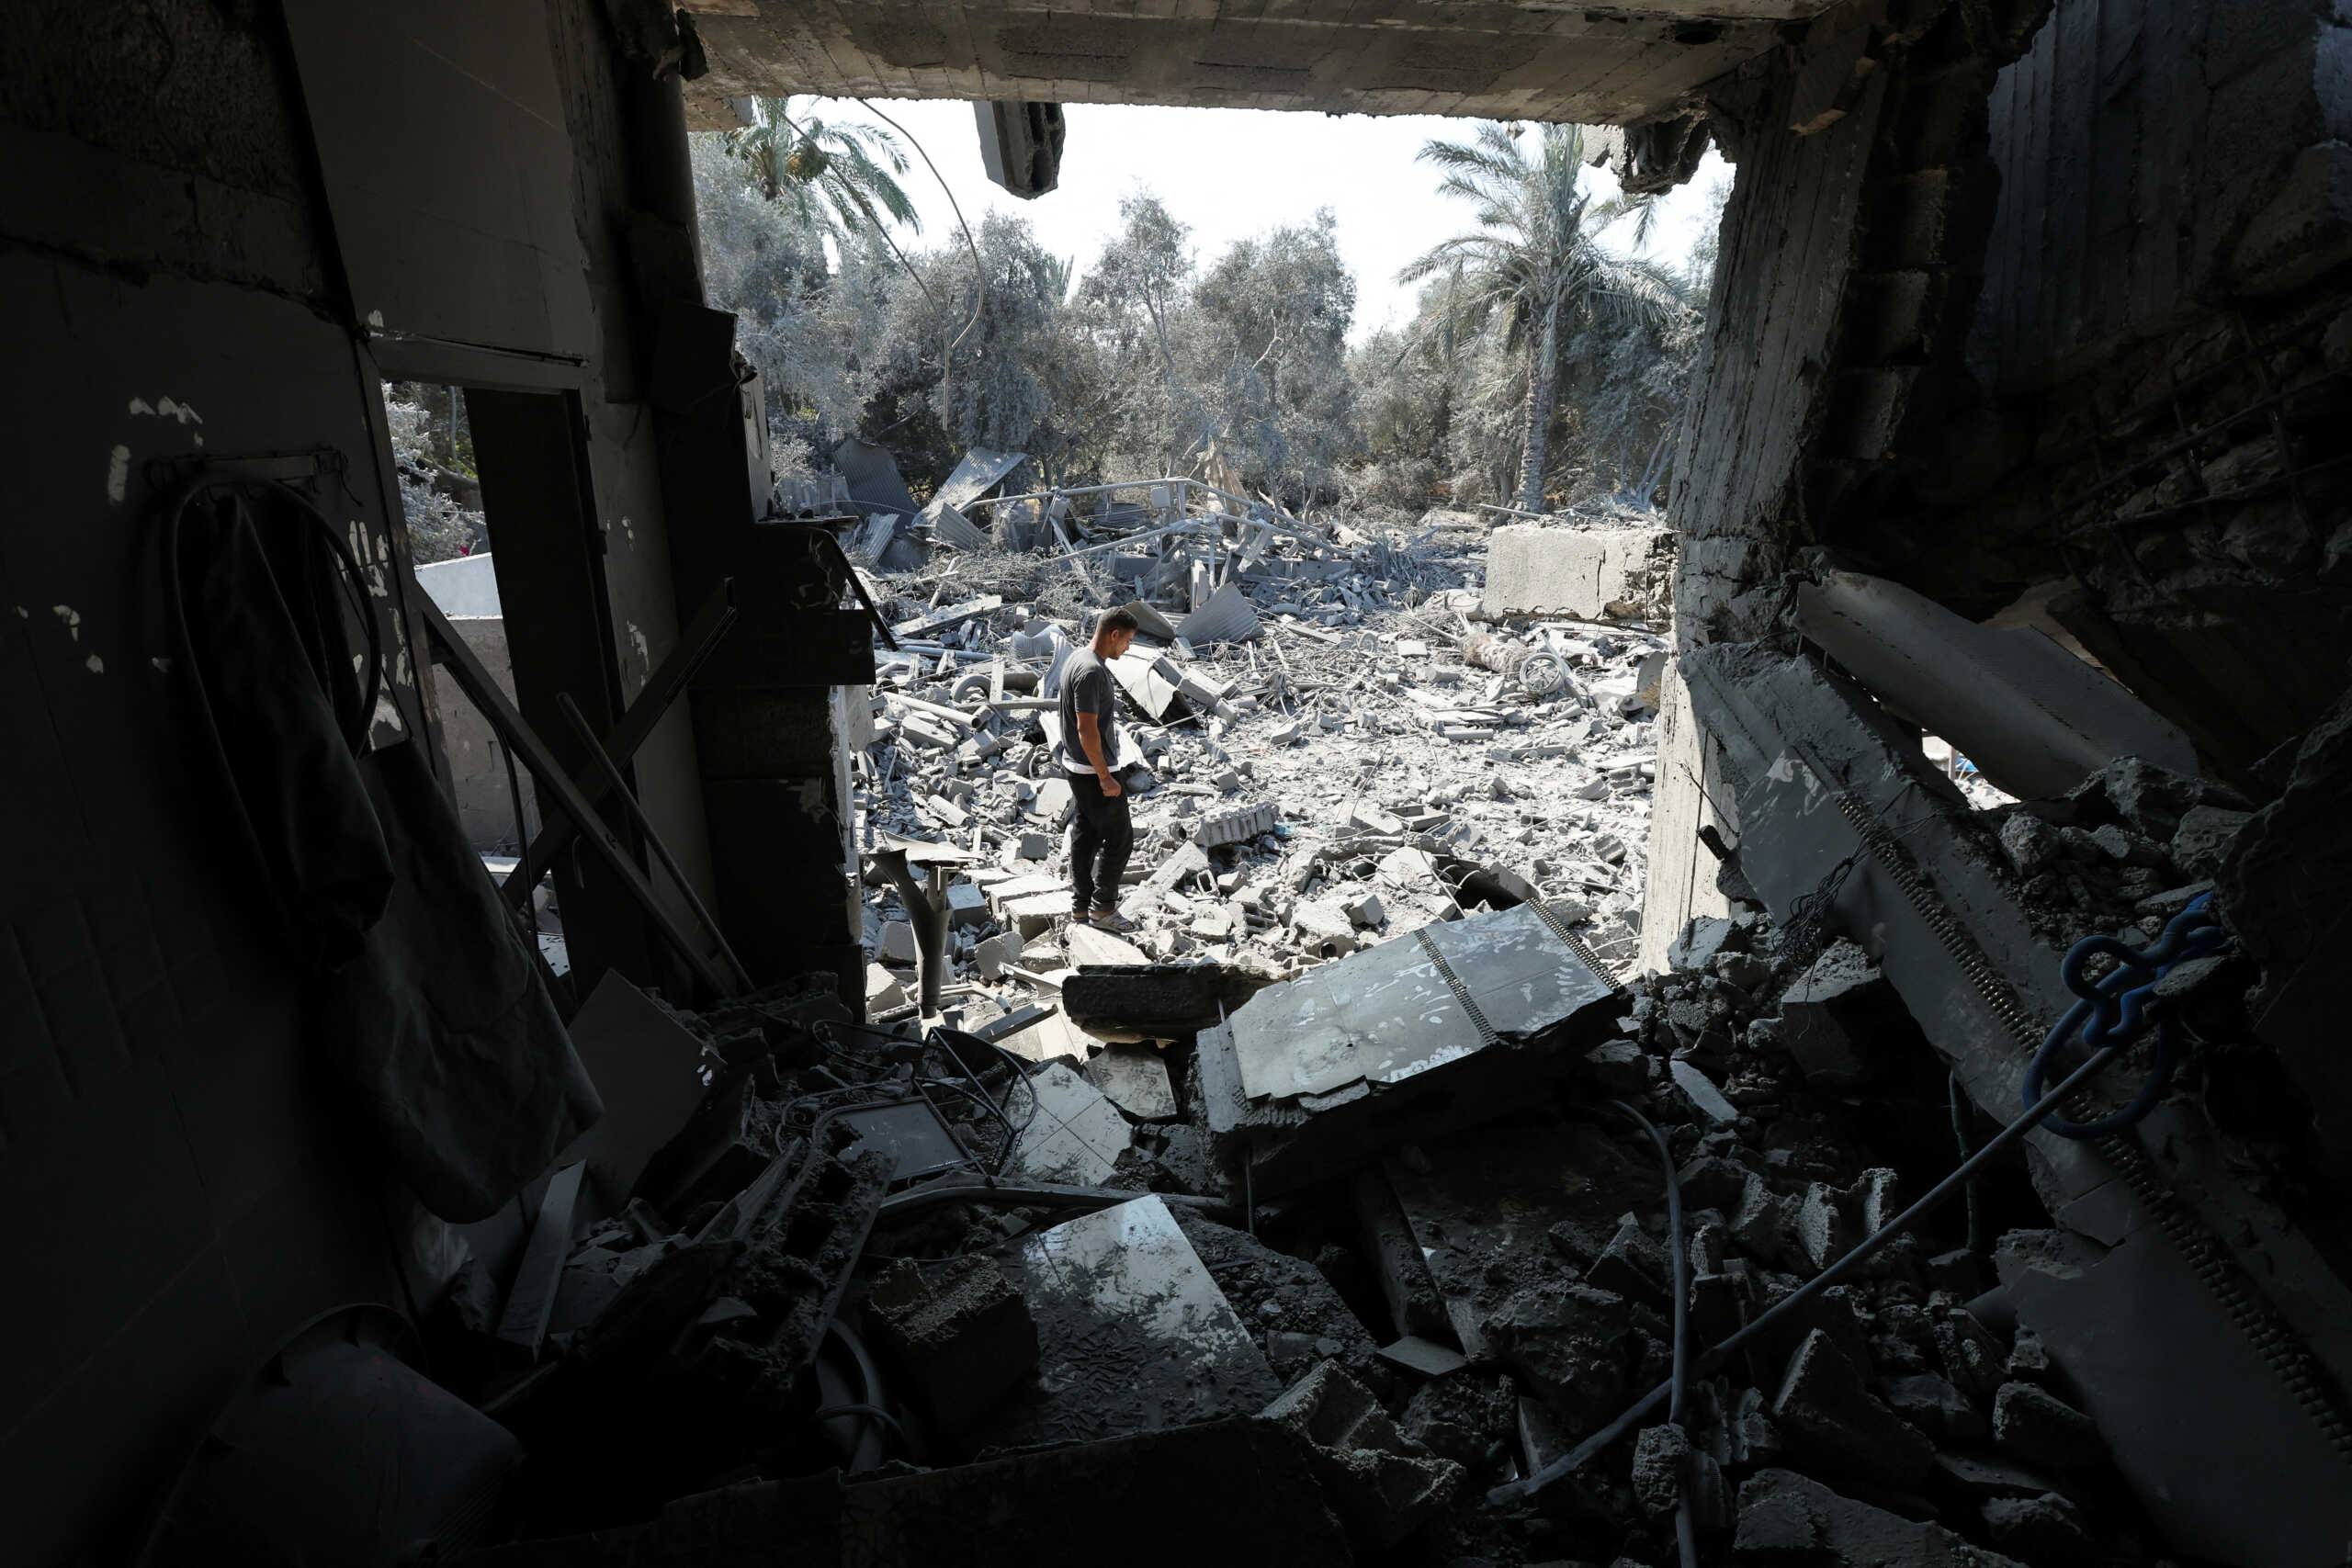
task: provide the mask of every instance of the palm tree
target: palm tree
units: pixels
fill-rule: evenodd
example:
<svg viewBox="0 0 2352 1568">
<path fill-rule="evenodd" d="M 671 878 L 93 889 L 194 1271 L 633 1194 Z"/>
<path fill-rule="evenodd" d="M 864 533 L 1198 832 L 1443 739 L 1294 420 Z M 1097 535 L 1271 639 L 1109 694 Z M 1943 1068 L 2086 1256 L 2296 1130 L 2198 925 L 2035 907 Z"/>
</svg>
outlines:
<svg viewBox="0 0 2352 1568">
<path fill-rule="evenodd" d="M 1479 329 L 1498 310 L 1505 313 L 1506 348 L 1528 354 L 1522 457 L 1516 503 L 1523 511 L 1541 511 L 1548 436 L 1557 398 L 1561 344 L 1580 318 L 1596 323 L 1613 315 L 1630 325 L 1658 321 L 1679 301 L 1679 288 L 1664 269 L 1643 260 L 1611 254 L 1599 243 L 1601 232 L 1630 218 L 1636 245 L 1645 235 L 1654 198 L 1621 196 L 1599 201 L 1579 182 L 1587 158 L 1583 127 L 1539 125 L 1532 153 L 1520 145 L 1518 128 L 1486 121 L 1467 141 L 1430 141 L 1418 156 L 1447 171 L 1439 189 L 1474 204 L 1479 229 L 1443 240 L 1399 272 L 1399 282 L 1411 283 L 1449 272 L 1459 277 L 1442 318 L 1447 333 Z"/>
<path fill-rule="evenodd" d="M 921 220 L 896 176 L 905 175 L 910 166 L 895 133 L 881 127 L 851 121 L 828 122 L 805 110 L 796 114 L 793 98 L 753 98 L 755 122 L 730 134 L 729 150 L 750 164 L 753 181 L 769 200 L 785 200 L 802 222 L 842 240 L 863 230 L 889 240 L 885 217 L 921 232 Z"/>
</svg>

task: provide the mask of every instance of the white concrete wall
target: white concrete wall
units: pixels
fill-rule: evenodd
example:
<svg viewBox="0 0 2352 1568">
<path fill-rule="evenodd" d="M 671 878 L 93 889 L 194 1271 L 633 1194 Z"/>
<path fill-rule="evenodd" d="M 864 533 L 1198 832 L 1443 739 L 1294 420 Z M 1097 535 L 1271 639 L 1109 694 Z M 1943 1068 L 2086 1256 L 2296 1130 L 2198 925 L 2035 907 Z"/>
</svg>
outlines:
<svg viewBox="0 0 2352 1568">
<path fill-rule="evenodd" d="M 1666 953 L 1692 917 L 1729 915 L 1729 902 L 1716 888 L 1717 861 L 1697 837 L 1702 825 L 1715 825 L 1727 841 L 1736 841 L 1736 826 L 1719 817 L 1707 797 L 1729 805 L 1719 770 L 1710 767 L 1710 745 L 1697 726 L 1677 663 L 1669 659 L 1661 686 L 1657 737 L 1657 775 L 1653 787 L 1643 920 L 1638 966 L 1644 974 L 1666 969 Z"/>
<path fill-rule="evenodd" d="M 1600 620 L 1611 602 L 1658 603 L 1664 600 L 1672 562 L 1672 534 L 1661 527 L 1511 526 L 1496 528 L 1489 538 L 1483 610 L 1491 617 L 1560 615 Z"/>
</svg>

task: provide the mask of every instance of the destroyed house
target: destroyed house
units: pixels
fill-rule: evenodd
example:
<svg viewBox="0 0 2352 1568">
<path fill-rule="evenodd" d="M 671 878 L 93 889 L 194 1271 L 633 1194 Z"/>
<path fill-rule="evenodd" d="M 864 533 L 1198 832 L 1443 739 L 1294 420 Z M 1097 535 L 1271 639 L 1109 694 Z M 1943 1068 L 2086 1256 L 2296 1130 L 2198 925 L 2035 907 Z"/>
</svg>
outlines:
<svg viewBox="0 0 2352 1568">
<path fill-rule="evenodd" d="M 2352 1542 L 2352 1086 L 2335 983 L 2352 862 L 2352 29 L 2338 8 L 2284 0 L 1729 0 L 1596 10 L 1521 4 L 686 6 L 617 0 L 26 4 L 0 56 L 7 504 L 0 525 L 0 1190 L 17 1223 L 0 1359 L 0 1559 L 12 1563 L 1273 1561 L 1308 1562 L 2166 1562 L 2317 1568 Z M 875 581 L 934 550 L 1033 549 L 1159 618 L 1114 674 L 1138 728 L 1249 714 L 1272 749 L 1309 744 L 1200 649 L 1234 647 L 1268 692 L 1342 637 L 1277 605 L 1302 581 L 1363 597 L 1375 552 L 1204 476 L 1016 495 L 1014 454 L 977 451 L 918 508 L 883 446 L 844 441 L 821 490 L 774 489 L 763 388 L 706 292 L 687 137 L 780 93 L 969 100 L 991 177 L 1024 196 L 1051 189 L 1069 102 L 1587 122 L 1628 191 L 1672 188 L 1713 145 L 1737 168 L 1676 462 L 1670 526 L 1497 529 L 1421 727 L 1478 770 L 1647 802 L 1646 842 L 1594 837 L 1583 882 L 1455 833 L 1432 797 L 1291 820 L 1238 767 L 1176 781 L 1193 807 L 1133 868 L 1159 947 L 1077 925 L 1053 856 L 1070 786 L 1006 778 L 1004 821 L 927 785 L 918 834 L 862 831 L 878 739 L 966 783 L 1039 729 L 1069 628 L 945 591 L 893 615 Z M 403 489 L 464 481 L 497 538 L 461 575 L 419 573 Z M 388 382 L 462 400 L 474 472 L 418 477 L 396 459 Z M 1573 707 L 1577 739 L 1514 742 L 1509 705 Z M 1639 911 L 1587 920 L 1630 856 L 1647 864 Z M 1218 959 L 1267 931 L 1288 947 L 1279 973 Z M 967 624 L 1005 646 L 960 666 Z M 970 1008 L 983 976 L 1023 1005 Z"/>
</svg>

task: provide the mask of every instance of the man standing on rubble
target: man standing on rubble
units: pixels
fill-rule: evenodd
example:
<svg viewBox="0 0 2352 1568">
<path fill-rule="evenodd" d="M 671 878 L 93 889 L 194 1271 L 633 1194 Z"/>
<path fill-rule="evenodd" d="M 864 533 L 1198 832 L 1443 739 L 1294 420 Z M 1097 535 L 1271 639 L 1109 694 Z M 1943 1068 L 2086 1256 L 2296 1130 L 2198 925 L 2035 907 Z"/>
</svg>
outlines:
<svg viewBox="0 0 2352 1568">
<path fill-rule="evenodd" d="M 1070 850 L 1074 918 L 1113 931 L 1134 928 L 1117 913 L 1118 894 L 1134 840 L 1128 803 L 1114 764 L 1118 754 L 1114 682 L 1106 664 L 1127 651 L 1140 625 L 1130 611 L 1116 607 L 1100 615 L 1089 648 L 1071 654 L 1062 668 L 1058 698 L 1060 738 L 1056 759 L 1070 784 L 1075 812 Z"/>
</svg>

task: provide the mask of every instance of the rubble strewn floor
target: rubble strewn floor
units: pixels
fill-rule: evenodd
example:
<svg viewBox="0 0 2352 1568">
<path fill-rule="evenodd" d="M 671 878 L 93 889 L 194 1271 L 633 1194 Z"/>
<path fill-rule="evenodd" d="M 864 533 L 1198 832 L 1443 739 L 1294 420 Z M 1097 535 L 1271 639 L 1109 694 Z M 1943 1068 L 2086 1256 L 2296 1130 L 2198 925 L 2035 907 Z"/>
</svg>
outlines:
<svg viewBox="0 0 2352 1568">
<path fill-rule="evenodd" d="M 1261 635 L 1194 647 L 1145 636 L 1126 662 L 1159 663 L 1182 694 L 1161 721 L 1136 707 L 1121 716 L 1156 782 L 1134 802 L 1137 848 L 1122 908 L 1142 927 L 1126 940 L 1148 959 L 1216 959 L 1283 974 L 1479 907 L 1536 897 L 1581 908 L 1591 946 L 1623 964 L 1638 936 L 1650 787 L 1656 777 L 1656 677 L 1667 642 L 1662 622 L 1550 620 L 1496 626 L 1476 619 L 1486 531 L 1432 513 L 1435 525 L 1270 566 L 1321 569 L 1328 577 L 1242 574 Z M 933 603 L 1006 601 L 913 638 L 923 651 L 887 664 L 862 790 L 866 835 L 949 840 L 979 857 L 965 874 L 987 895 L 993 921 L 958 922 L 953 936 L 958 981 L 1005 1011 L 1036 996 L 1035 984 L 1002 976 L 1005 963 L 1034 972 L 1065 967 L 1040 918 L 1007 915 L 1005 903 L 1066 888 L 1068 795 L 1053 775 L 1035 712 L 988 706 L 989 691 L 1030 694 L 1058 649 L 1089 635 L 1083 614 L 1054 618 L 994 589 L 1031 585 L 1050 565 L 1035 557 L 947 558 L 933 570 L 876 579 L 888 615 L 904 626 L 936 618 Z M 872 897 L 868 943 L 886 964 L 913 958 L 888 932 L 903 913 L 887 887 Z"/>
<path fill-rule="evenodd" d="M 629 1105 L 560 1162 L 520 1255 L 466 1266 L 434 1325 L 442 1375 L 519 1438 L 527 1455 L 483 1564 L 794 1560 L 876 1563 L 942 1560 L 945 1513 L 1102 1518 L 1102 1497 L 1133 1495 L 1159 1511 L 1131 1559 L 1518 1564 L 2145 1565 L 2182 1562 L 2175 1500 L 2152 1494 L 2141 1445 L 2104 1425 L 2125 1407 L 2070 1281 L 2145 1257 L 2054 1221 L 2046 1172 L 2008 1144 L 1950 1201 L 1902 1224 L 1896 1217 L 1999 1132 L 1884 938 L 1826 918 L 1837 891 L 1689 924 L 1661 975 L 1625 976 L 1637 912 L 1660 632 L 1642 625 L 1479 621 L 1473 535 L 1440 524 L 1411 536 L 1295 549 L 1214 624 L 1261 626 L 1252 640 L 1148 647 L 1122 676 L 1150 769 L 1124 936 L 1069 922 L 1057 780 L 1038 777 L 1035 691 L 1079 626 L 1021 602 L 1022 563 L 984 554 L 876 584 L 910 648 L 876 700 L 877 736 L 864 758 L 866 849 L 915 864 L 871 899 L 864 1023 L 820 974 L 698 1015 L 668 1009 L 608 977 L 574 1027 Z M 2054 951 L 2089 933 L 2145 943 L 2209 886 L 2246 813 L 2228 792 L 2125 758 L 2057 801 L 1946 803 L 1957 854 Z M 917 929 L 935 918 L 949 933 L 939 1014 L 921 1017 Z M 1023 1529 L 1023 1562 L 1094 1562 L 1102 1541 Z M 1808 672 L 1781 671 L 1783 692 L 1848 701 Z M 1135 1473 L 1162 1468 L 1192 1482 L 1177 1504 Z M 1765 691 L 1716 670 L 1700 697 Z M 1737 854 L 1773 853 L 1760 807 Z M 1913 749 L 1916 734 L 1865 714 L 1870 735 Z"/>
<path fill-rule="evenodd" d="M 678 1022 L 705 1043 L 707 1107 L 650 1164 L 635 1197 L 571 1252 L 539 1359 L 477 1352 L 475 1396 L 531 1450 L 518 1506 L 526 1543 L 492 1551 L 482 1562 L 668 1562 L 772 1528 L 826 1534 L 784 1504 L 799 1476 L 834 1468 L 853 1515 L 914 1474 L 996 1476 L 1005 1506 L 1048 1508 L 1106 1456 L 1189 1430 L 1197 1450 L 1160 1450 L 1251 1500 L 1250 1416 L 1283 1429 L 1335 1532 L 1315 1550 L 1393 1563 L 1672 1562 L 1677 1501 L 1688 1489 L 1702 1562 L 2143 1563 L 2165 1555 L 2065 1374 L 1996 1291 L 1988 1256 L 2047 1225 L 2019 1165 L 1995 1173 L 1693 1387 L 1682 1430 L 1640 1422 L 1573 1473 L 1522 1497 L 1512 1487 L 1617 1416 L 1671 1371 L 1673 1244 L 1657 1153 L 1619 1101 L 1661 1126 L 1679 1174 L 1694 1349 L 1715 1343 L 1791 1295 L 1949 1169 L 1989 1127 L 1953 1118 L 1943 1070 L 1869 960 L 1849 943 L 1800 943 L 1755 914 L 1696 925 L 1678 949 L 1690 966 L 1633 984 L 1603 1043 L 1579 1043 L 1558 1078 L 1485 1126 L 1442 1138 L 1412 1138 L 1326 1183 L 1268 1201 L 1237 1189 L 1231 1166 L 1156 1153 L 1204 1128 L 1197 1042 L 1187 1036 L 1161 1051 L 1182 1112 L 1154 1122 L 1112 1108 L 1067 1059 L 1032 1065 L 958 1033 L 865 1033 L 810 983 Z M 966 1168 L 902 1181 L 848 1111 L 910 1097 L 935 1106 Z M 1131 1140 L 1087 1181 L 1047 1190 L 1020 1173 L 1022 1145 L 1103 1113 Z M 1044 1442 L 1059 1460 L 1043 1470 L 987 1471 Z M 489 1285 L 461 1280 L 441 1330 L 466 1341 L 459 1308 Z M 740 1191 L 709 1154 L 744 1145 Z"/>
</svg>

